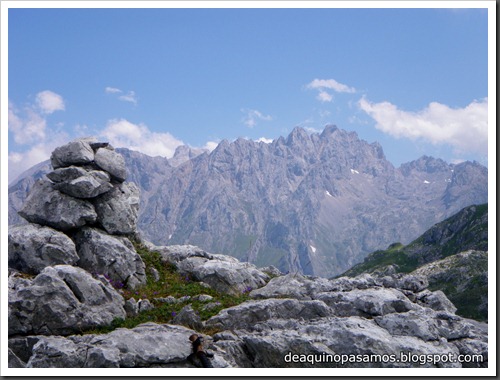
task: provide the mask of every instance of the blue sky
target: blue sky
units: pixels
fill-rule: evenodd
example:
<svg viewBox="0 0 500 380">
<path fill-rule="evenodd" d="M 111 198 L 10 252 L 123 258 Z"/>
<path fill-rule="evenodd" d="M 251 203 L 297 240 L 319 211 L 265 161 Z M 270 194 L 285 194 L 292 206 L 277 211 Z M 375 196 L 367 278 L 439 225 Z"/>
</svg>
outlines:
<svg viewBox="0 0 500 380">
<path fill-rule="evenodd" d="M 358 134 L 364 141 L 381 143 L 387 158 L 396 166 L 427 154 L 453 163 L 468 159 L 487 165 L 488 123 L 488 9 L 128 9 L 12 9 L 8 10 L 8 143 L 9 181 L 34 164 L 48 158 L 55 147 L 79 136 L 91 135 L 153 155 L 171 156 L 179 144 L 212 148 L 221 140 L 241 137 L 270 140 L 289 133 L 297 125 L 314 132 L 330 123 Z"/>
</svg>

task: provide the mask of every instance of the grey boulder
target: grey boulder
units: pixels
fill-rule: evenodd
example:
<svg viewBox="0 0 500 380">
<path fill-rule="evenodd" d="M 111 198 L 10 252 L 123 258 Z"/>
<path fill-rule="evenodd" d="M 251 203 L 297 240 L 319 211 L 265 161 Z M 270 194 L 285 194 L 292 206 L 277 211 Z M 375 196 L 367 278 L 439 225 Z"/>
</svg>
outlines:
<svg viewBox="0 0 500 380">
<path fill-rule="evenodd" d="M 80 165 L 90 163 L 94 160 L 94 152 L 89 143 L 83 140 L 76 140 L 57 148 L 52 152 L 50 160 L 53 167 L 55 169 L 62 167 L 65 167 L 73 165 Z"/>
<path fill-rule="evenodd" d="M 258 300 L 248 301 L 236 306 L 222 310 L 216 315 L 205 322 L 205 326 L 216 328 L 221 330 L 242 329 L 252 329 L 256 323 L 273 319 L 304 319 L 308 320 L 325 317 L 332 315 L 330 308 L 324 302 L 316 300 L 307 301 L 303 301 L 292 299 L 268 299 L 264 300 Z"/>
<path fill-rule="evenodd" d="M 59 265 L 52 267 L 47 267 L 32 280 L 20 278 L 16 275 L 10 275 L 9 280 L 9 336 L 18 334 L 25 335 L 29 334 L 42 335 L 67 335 L 80 332 L 99 326 L 108 325 L 116 318 L 125 318 L 124 303 L 123 297 L 103 279 L 96 279 L 83 269 L 66 265 Z"/>
<path fill-rule="evenodd" d="M 136 232 L 140 198 L 140 189 L 133 183 L 124 183 L 116 186 L 111 190 L 94 200 L 94 205 L 98 216 L 97 220 L 109 234 L 131 234 Z"/>
<path fill-rule="evenodd" d="M 191 347 L 188 337 L 195 332 L 181 326 L 165 325 L 160 325 L 153 323 L 146 323 L 131 329 L 125 329 L 121 328 L 107 334 L 64 337 L 41 337 L 33 348 L 31 357 L 27 363 L 27 367 L 32 368 L 48 367 L 53 368 L 119 368 L 177 366 L 191 367 L 186 361 L 187 356 L 191 353 Z"/>
<path fill-rule="evenodd" d="M 298 273 L 293 274 L 289 274 L 272 278 L 265 286 L 251 291 L 250 293 L 250 297 L 256 299 L 275 298 L 280 297 L 293 298 L 303 300 L 308 300 L 313 299 L 317 293 L 328 291 L 332 289 L 332 284 L 329 280 L 322 278 L 308 278 Z"/>
<path fill-rule="evenodd" d="M 26 199 L 18 214 L 30 222 L 52 227 L 61 231 L 65 231 L 83 226 L 88 223 L 93 223 L 97 220 L 97 215 L 93 205 L 87 201 L 66 195 L 55 189 L 53 184 L 47 180 L 41 179 L 35 183 L 30 193 Z"/>
<path fill-rule="evenodd" d="M 395 289 L 377 288 L 370 288 L 368 289 L 355 289 L 345 292 L 327 292 L 318 294 L 317 299 L 321 300 L 331 307 L 335 315 L 344 317 L 351 316 L 362 316 L 367 317 L 383 315 L 391 313 L 399 313 L 408 311 L 417 307 L 401 292 Z"/>
<path fill-rule="evenodd" d="M 192 307 L 191 305 L 186 305 L 180 310 L 178 314 L 176 314 L 172 322 L 177 325 L 181 325 L 186 326 L 195 330 L 202 329 L 203 325 L 200 317 Z"/>
<path fill-rule="evenodd" d="M 55 183 L 69 182 L 87 174 L 89 172 L 82 167 L 71 165 L 73 166 L 58 168 L 46 174 L 46 177 Z"/>
<path fill-rule="evenodd" d="M 406 336 L 414 336 L 426 341 L 438 340 L 440 337 L 440 333 L 438 329 L 434 313 L 427 309 L 419 309 L 414 311 L 410 311 L 403 313 L 394 313 L 381 316 L 375 317 L 375 322 L 381 327 L 387 330 L 391 335 Z"/>
<path fill-rule="evenodd" d="M 77 265 L 91 272 L 101 274 L 107 276 L 117 288 L 125 287 L 132 289 L 146 282 L 145 265 L 141 258 L 135 250 L 133 246 L 127 238 L 122 237 L 112 236 L 100 230 L 88 227 L 84 227 L 77 232 L 74 236 L 77 251 L 80 258 Z"/>
<path fill-rule="evenodd" d="M 231 355 L 225 360 L 230 361 L 233 352 L 246 353 L 247 362 L 244 366 L 253 367 L 334 367 L 340 368 L 365 367 L 461 367 L 460 363 L 426 360 L 424 358 L 451 354 L 455 357 L 460 353 L 456 346 L 444 340 L 428 342 L 412 336 L 394 336 L 371 320 L 360 317 L 343 318 L 339 317 L 330 317 L 311 320 L 271 320 L 257 324 L 253 331 L 237 331 L 235 336 L 229 336 L 225 340 L 223 334 L 217 334 L 222 338 L 213 344 Z M 404 360 L 409 354 L 413 355 L 413 360 Z M 292 360 L 292 355 L 296 355 L 296 359 Z"/>
<path fill-rule="evenodd" d="M 434 310 L 440 311 L 444 311 L 450 313 L 455 313 L 457 309 L 441 290 L 439 290 L 432 292 L 428 290 L 425 290 L 418 295 L 417 302 Z"/>
<path fill-rule="evenodd" d="M 127 172 L 126 168 L 125 161 L 122 155 L 115 151 L 107 148 L 99 148 L 95 153 L 94 161 L 97 166 L 102 169 L 109 173 L 113 178 L 119 182 L 123 182 L 127 177 Z"/>
<path fill-rule="evenodd" d="M 8 232 L 8 263 L 9 267 L 28 274 L 38 274 L 46 267 L 61 264 L 73 265 L 79 260 L 74 243 L 68 236 L 63 233 L 48 227 L 41 226 L 36 224 L 27 224 L 27 225 L 11 227 Z"/>
<path fill-rule="evenodd" d="M 110 177 L 108 173 L 98 170 L 91 170 L 73 179 L 59 182 L 55 186 L 56 189 L 66 194 L 76 198 L 81 198 L 85 199 L 94 198 L 111 190 L 113 186 L 110 182 Z M 67 168 L 57 169 L 59 170 L 63 170 Z"/>
<path fill-rule="evenodd" d="M 155 247 L 151 247 L 161 253 L 164 260 L 175 265 L 180 273 L 192 278 L 194 280 L 206 283 L 219 292 L 237 295 L 249 292 L 257 288 L 264 286 L 270 277 L 256 268 L 253 264 L 241 262 L 235 258 L 229 256 L 213 254 L 208 253 L 195 246 L 177 246 Z"/>
</svg>

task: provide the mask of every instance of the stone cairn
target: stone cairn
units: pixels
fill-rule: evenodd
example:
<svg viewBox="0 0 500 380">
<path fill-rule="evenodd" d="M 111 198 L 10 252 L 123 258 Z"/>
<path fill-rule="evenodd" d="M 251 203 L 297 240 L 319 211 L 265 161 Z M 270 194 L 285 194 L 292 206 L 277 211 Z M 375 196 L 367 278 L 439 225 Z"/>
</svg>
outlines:
<svg viewBox="0 0 500 380">
<path fill-rule="evenodd" d="M 146 282 L 145 265 L 129 239 L 136 231 L 139 203 L 139 189 L 135 184 L 125 182 L 127 174 L 123 157 L 110 145 L 90 138 L 73 141 L 54 150 L 51 156 L 51 163 L 54 170 L 35 183 L 18 214 L 30 223 L 9 228 L 8 241 L 9 289 L 9 335 L 22 334 L 69 334 L 96 326 L 109 324 L 113 319 L 126 317 L 123 298 L 117 289 L 124 288 L 133 289 Z"/>
</svg>

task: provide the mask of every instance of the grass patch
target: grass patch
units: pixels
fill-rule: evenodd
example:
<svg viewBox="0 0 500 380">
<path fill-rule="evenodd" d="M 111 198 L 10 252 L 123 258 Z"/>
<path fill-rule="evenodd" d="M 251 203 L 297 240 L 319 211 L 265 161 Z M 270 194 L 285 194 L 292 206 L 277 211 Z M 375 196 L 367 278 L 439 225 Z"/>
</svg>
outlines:
<svg viewBox="0 0 500 380">
<path fill-rule="evenodd" d="M 182 276 L 172 264 L 164 262 L 159 252 L 151 251 L 139 243 L 134 243 L 135 249 L 143 260 L 146 266 L 147 280 L 146 284 L 134 290 L 121 289 L 120 291 L 125 300 L 132 298 L 137 301 L 141 299 L 148 299 L 156 308 L 141 312 L 136 316 L 123 319 L 117 318 L 108 326 L 101 326 L 85 333 L 101 334 L 108 333 L 118 328 L 132 328 L 145 322 L 170 323 L 183 307 L 190 304 L 200 317 L 202 321 L 206 320 L 215 315 L 223 309 L 238 305 L 250 299 L 247 292 L 237 295 L 232 295 L 220 293 L 213 289 L 205 287 L 188 276 Z M 192 298 L 178 303 L 170 304 L 154 299 L 165 298 L 169 296 L 179 299 L 187 296 Z M 206 302 L 191 299 L 202 294 L 213 296 L 212 301 Z M 150 268 L 157 269 L 160 280 L 156 281 L 150 273 Z M 211 303 L 212 308 L 206 308 L 207 303 Z"/>
</svg>

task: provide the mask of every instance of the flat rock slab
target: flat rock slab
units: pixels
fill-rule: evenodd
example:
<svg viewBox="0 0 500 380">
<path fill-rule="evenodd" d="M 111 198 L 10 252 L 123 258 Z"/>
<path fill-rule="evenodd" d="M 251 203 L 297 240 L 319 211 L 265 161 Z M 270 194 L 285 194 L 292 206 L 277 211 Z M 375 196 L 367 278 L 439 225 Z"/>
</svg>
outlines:
<svg viewBox="0 0 500 380">
<path fill-rule="evenodd" d="M 39 341 L 33 346 L 32 355 L 27 363 L 28 368 L 122 368 L 164 366 L 170 365 L 177 366 L 186 366 L 186 359 L 191 352 L 191 345 L 188 339 L 195 331 L 180 326 L 168 325 L 160 325 L 153 323 L 146 323 L 131 329 L 125 329 L 121 328 L 107 334 L 64 337 L 40 337 Z"/>
<path fill-rule="evenodd" d="M 315 319 L 332 315 L 330 308 L 324 302 L 316 300 L 310 301 L 302 301 L 294 299 L 267 299 L 263 300 L 248 301 L 236 306 L 223 310 L 213 317 L 206 321 L 205 325 L 209 327 L 214 327 L 221 330 L 242 329 L 252 329 L 257 322 L 262 322 L 271 319 Z"/>
</svg>

